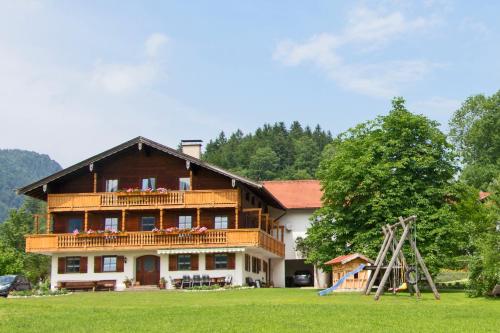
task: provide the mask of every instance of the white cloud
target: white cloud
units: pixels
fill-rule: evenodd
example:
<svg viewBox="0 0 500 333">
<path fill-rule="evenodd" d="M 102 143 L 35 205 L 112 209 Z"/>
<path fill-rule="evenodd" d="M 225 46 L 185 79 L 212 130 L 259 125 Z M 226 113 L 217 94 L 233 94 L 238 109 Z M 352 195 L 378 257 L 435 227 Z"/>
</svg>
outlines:
<svg viewBox="0 0 500 333">
<path fill-rule="evenodd" d="M 441 115 L 449 116 L 459 108 L 460 108 L 462 102 L 461 100 L 442 97 L 433 97 L 426 100 L 418 101 L 409 106 L 416 112 L 427 114 L 435 117 Z"/>
<path fill-rule="evenodd" d="M 159 58 L 162 49 L 169 40 L 166 35 L 158 33 L 154 33 L 147 38 L 144 46 L 146 57 L 143 62 L 135 64 L 105 63 L 98 61 L 91 75 L 90 81 L 94 87 L 115 94 L 128 93 L 148 86 L 153 83 L 159 77 L 163 74 L 162 62 Z"/>
<path fill-rule="evenodd" d="M 324 72 L 342 87 L 355 92 L 371 96 L 387 98 L 397 94 L 402 85 L 420 80 L 433 69 L 441 65 L 420 59 L 398 60 L 379 63 L 368 63 L 364 62 L 352 63 L 346 62 L 342 54 L 343 48 L 352 47 L 359 51 L 374 49 L 381 47 L 388 43 L 412 33 L 425 31 L 440 22 L 436 16 L 426 17 L 409 18 L 399 11 L 388 12 L 381 10 L 372 10 L 363 6 L 358 6 L 349 14 L 345 28 L 339 34 L 325 33 L 316 35 L 304 42 L 296 42 L 289 40 L 285 40 L 278 43 L 273 54 L 273 59 L 282 63 L 287 66 L 296 66 L 306 63 L 312 64 Z"/>
<path fill-rule="evenodd" d="M 161 33 L 154 33 L 150 35 L 146 41 L 146 52 L 147 56 L 153 58 L 157 56 L 168 42 L 169 42 L 169 38 L 165 35 Z"/>
</svg>

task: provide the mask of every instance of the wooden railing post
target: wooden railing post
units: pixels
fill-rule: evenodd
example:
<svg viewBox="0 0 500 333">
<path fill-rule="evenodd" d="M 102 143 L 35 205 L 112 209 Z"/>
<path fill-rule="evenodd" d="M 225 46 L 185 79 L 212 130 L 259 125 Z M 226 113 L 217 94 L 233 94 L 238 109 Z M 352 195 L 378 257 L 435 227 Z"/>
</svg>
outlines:
<svg viewBox="0 0 500 333">
<path fill-rule="evenodd" d="M 121 223 L 122 221 L 122 232 L 126 231 L 125 230 L 126 218 L 126 211 L 124 208 L 122 211 Z"/>
<path fill-rule="evenodd" d="M 49 212 L 47 212 L 46 223 L 46 234 L 50 234 L 51 232 L 50 230 L 52 214 Z"/>
<path fill-rule="evenodd" d="M 160 209 L 160 229 L 163 229 L 163 222 L 164 210 L 162 209 Z"/>
<path fill-rule="evenodd" d="M 86 232 L 88 229 L 88 212 L 89 211 L 85 210 L 84 215 L 84 231 Z"/>
<path fill-rule="evenodd" d="M 197 208 L 197 212 L 196 223 L 197 227 L 199 228 L 201 224 L 201 209 L 199 208 Z"/>
<path fill-rule="evenodd" d="M 235 229 L 239 229 L 239 210 L 237 206 L 235 209 Z"/>
</svg>

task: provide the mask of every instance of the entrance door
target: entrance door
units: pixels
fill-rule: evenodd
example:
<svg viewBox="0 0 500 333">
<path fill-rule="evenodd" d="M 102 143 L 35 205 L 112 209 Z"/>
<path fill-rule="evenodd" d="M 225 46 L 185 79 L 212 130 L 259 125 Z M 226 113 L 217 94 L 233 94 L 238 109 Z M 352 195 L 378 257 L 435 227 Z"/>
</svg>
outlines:
<svg viewBox="0 0 500 333">
<path fill-rule="evenodd" d="M 136 258 L 136 280 L 139 281 L 140 285 L 156 285 L 159 283 L 160 275 L 160 262 L 159 257 L 152 255 L 147 255 Z"/>
</svg>

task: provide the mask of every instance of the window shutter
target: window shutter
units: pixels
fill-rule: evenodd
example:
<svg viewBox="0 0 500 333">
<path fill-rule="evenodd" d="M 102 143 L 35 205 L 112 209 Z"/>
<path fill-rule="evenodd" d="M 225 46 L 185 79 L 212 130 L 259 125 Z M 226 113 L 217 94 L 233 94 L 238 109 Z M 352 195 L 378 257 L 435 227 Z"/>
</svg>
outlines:
<svg viewBox="0 0 500 333">
<path fill-rule="evenodd" d="M 59 257 L 58 260 L 58 274 L 64 274 L 65 272 L 65 266 L 66 262 L 65 257 Z"/>
<path fill-rule="evenodd" d="M 88 258 L 86 257 L 80 257 L 80 268 L 79 272 L 82 273 L 87 273 L 87 264 Z"/>
<path fill-rule="evenodd" d="M 124 272 L 124 265 L 125 257 L 123 256 L 117 256 L 116 272 Z"/>
<path fill-rule="evenodd" d="M 198 270 L 199 267 L 198 262 L 199 264 L 198 256 L 199 258 L 198 254 L 192 254 L 190 255 L 191 263 L 191 270 Z"/>
<path fill-rule="evenodd" d="M 95 256 L 94 259 L 94 272 L 97 273 L 103 272 L 102 271 L 102 256 Z"/>
<path fill-rule="evenodd" d="M 227 254 L 228 260 L 228 269 L 235 269 L 235 253 L 229 253 Z"/>
<path fill-rule="evenodd" d="M 205 257 L 205 266 L 206 270 L 213 270 L 214 268 L 214 255 L 212 254 L 206 254 Z"/>
<path fill-rule="evenodd" d="M 177 269 L 177 255 L 171 254 L 169 256 L 169 271 L 176 271 Z"/>
</svg>

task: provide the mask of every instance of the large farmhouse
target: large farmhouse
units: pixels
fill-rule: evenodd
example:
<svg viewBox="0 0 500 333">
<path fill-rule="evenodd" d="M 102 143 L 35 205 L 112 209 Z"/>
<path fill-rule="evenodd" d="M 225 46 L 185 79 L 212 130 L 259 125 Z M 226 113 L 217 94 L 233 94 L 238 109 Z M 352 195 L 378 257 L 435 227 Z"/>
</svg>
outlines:
<svg viewBox="0 0 500 333">
<path fill-rule="evenodd" d="M 157 285 L 161 278 L 175 282 L 188 275 L 208 276 L 212 280 L 225 279 L 236 285 L 243 285 L 249 281 L 256 281 L 280 287 L 285 285 L 285 276 L 291 273 L 285 271 L 304 266 L 301 262 L 286 264 L 285 260 L 295 260 L 293 247 L 295 238 L 305 230 L 310 212 L 319 205 L 317 189 L 315 204 L 304 209 L 296 208 L 303 217 L 294 219 L 284 218 L 291 209 L 283 191 L 276 190 L 276 183 L 261 184 L 224 170 L 200 160 L 201 142 L 194 140 L 183 141 L 182 152 L 142 137 L 138 137 L 22 188 L 18 192 L 47 202 L 46 224 L 42 226 L 35 220 L 37 233 L 26 237 L 26 251 L 52 256 L 51 284 L 53 288 L 62 283 L 72 281 L 114 281 L 117 291 L 125 288 L 125 281 L 132 280 L 139 285 Z M 303 198 L 310 194 L 302 193 Z"/>
</svg>

